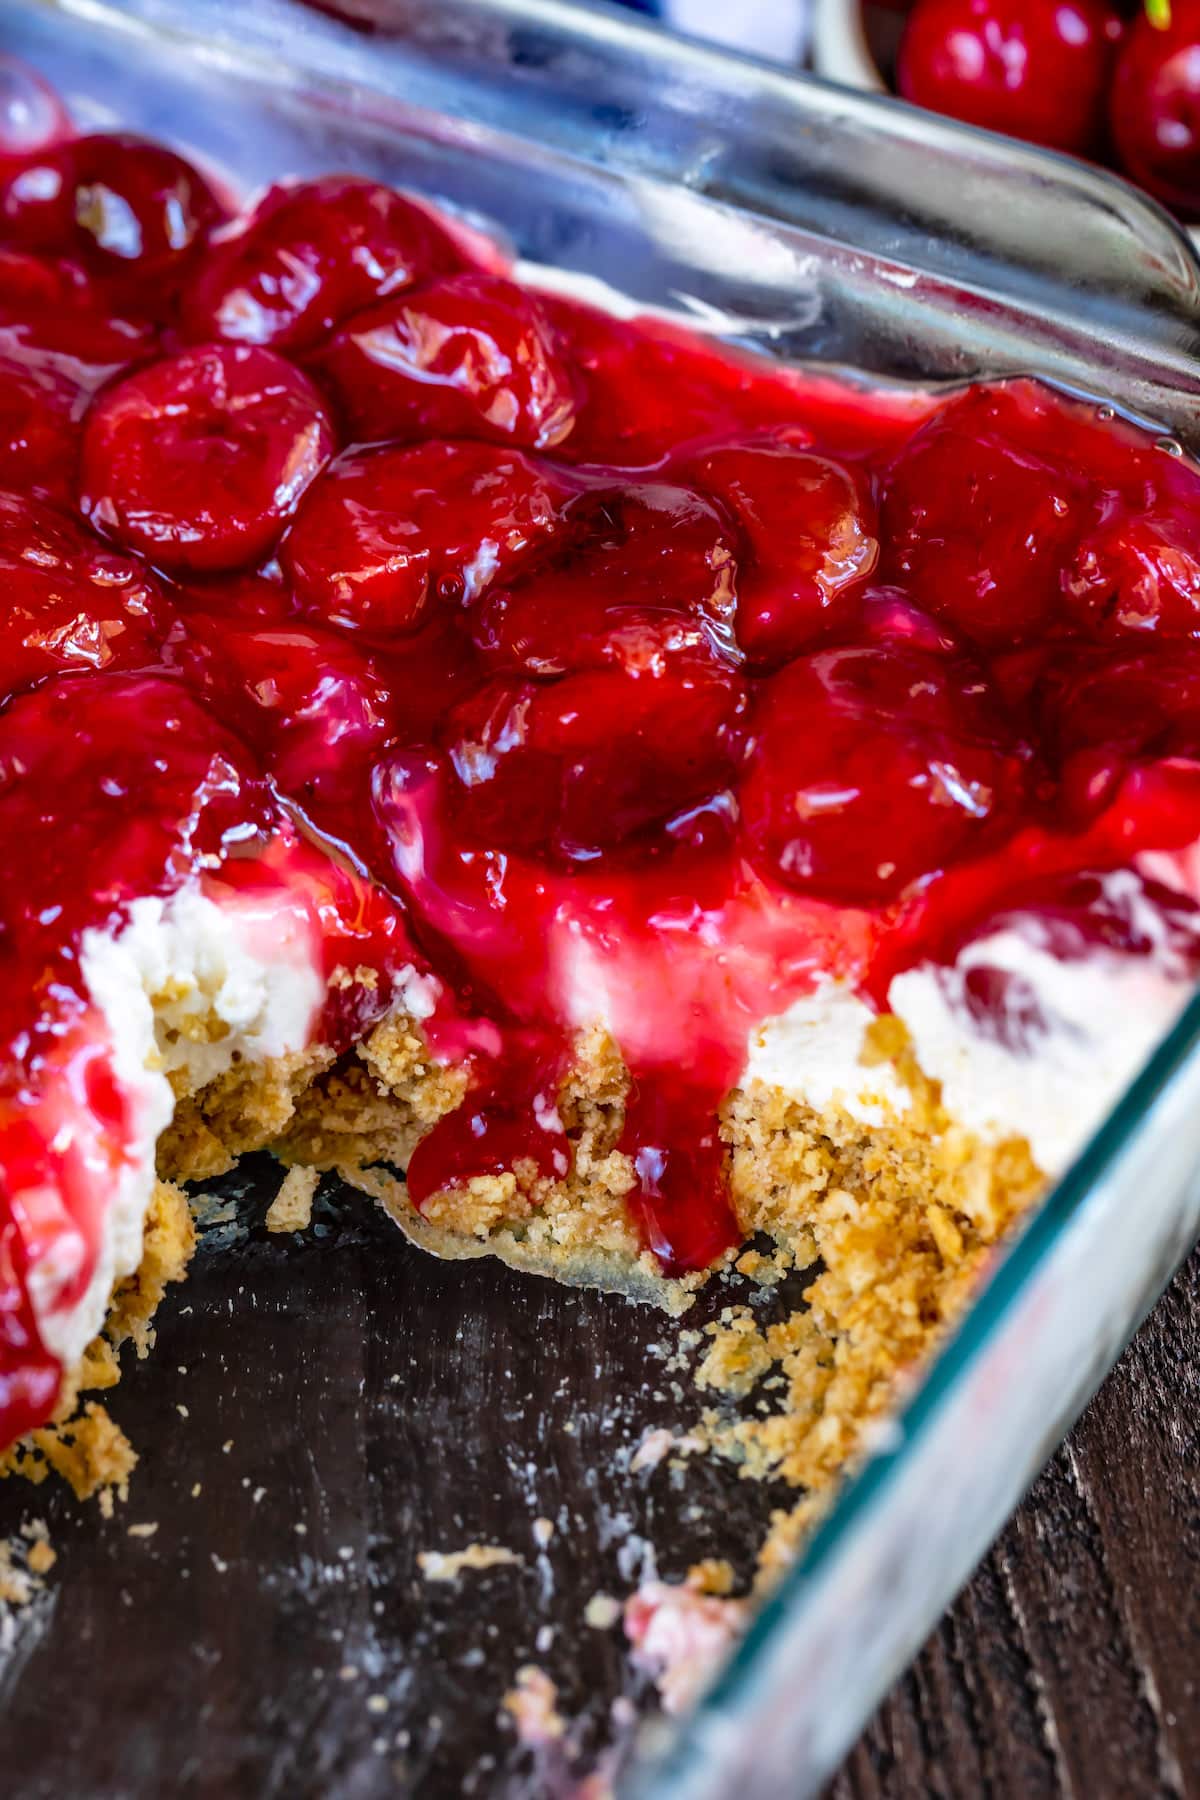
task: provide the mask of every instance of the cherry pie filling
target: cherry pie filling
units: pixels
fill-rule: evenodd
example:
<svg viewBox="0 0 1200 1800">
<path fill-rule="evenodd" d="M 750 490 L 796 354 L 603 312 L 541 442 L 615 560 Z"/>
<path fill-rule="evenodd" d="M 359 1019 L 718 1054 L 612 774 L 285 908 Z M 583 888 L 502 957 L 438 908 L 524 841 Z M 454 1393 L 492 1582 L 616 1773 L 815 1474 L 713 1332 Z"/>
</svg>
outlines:
<svg viewBox="0 0 1200 1800">
<path fill-rule="evenodd" d="M 315 1035 L 342 1051 L 389 1011 L 403 971 L 436 975 L 438 1001 L 422 1026 L 434 1057 L 468 1066 L 467 1096 L 421 1140 L 406 1172 L 413 1204 L 518 1162 L 562 1178 L 574 1153 L 555 1102 L 580 1032 L 601 1017 L 630 1072 L 621 1146 L 637 1175 L 628 1206 L 664 1273 L 706 1269 L 739 1241 L 718 1121 L 756 1027 L 831 978 L 886 1011 L 889 983 L 1021 913 L 1071 957 L 1099 944 L 1149 956 L 1148 907 L 1190 970 L 1198 942 L 1190 897 L 1146 879 L 1138 908 L 1113 909 L 1101 878 L 1153 851 L 1164 870 L 1200 839 L 1200 475 L 1134 427 L 1025 380 L 933 395 L 870 389 L 740 355 L 660 320 L 625 320 L 519 283 L 494 251 L 419 201 L 350 175 L 277 186 L 246 211 L 173 151 L 120 134 L 77 137 L 53 114 L 46 143 L 7 145 L 0 163 L 0 843 L 0 1444 L 48 1416 L 61 1372 L 38 1327 L 47 1282 L 63 1307 L 92 1279 L 109 1191 L 141 1126 L 79 966 L 85 932 L 120 929 L 132 901 L 196 882 L 215 900 L 273 894 L 296 909 L 326 973 L 367 968 L 371 983 L 329 983 Z M 981 1029 L 1036 1035 L 1036 1006 L 983 969 L 967 990 Z"/>
</svg>

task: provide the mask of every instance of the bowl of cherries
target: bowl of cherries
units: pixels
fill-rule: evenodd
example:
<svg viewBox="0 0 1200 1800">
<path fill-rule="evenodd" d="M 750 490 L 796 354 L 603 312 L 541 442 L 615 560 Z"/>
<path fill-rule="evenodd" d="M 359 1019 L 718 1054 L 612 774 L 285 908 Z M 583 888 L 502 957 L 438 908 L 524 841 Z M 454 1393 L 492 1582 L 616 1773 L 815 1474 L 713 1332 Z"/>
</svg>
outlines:
<svg viewBox="0 0 1200 1800">
<path fill-rule="evenodd" d="M 1200 0 L 815 0 L 814 59 L 818 72 L 850 85 L 897 93 L 918 106 L 1111 167 L 1168 207 L 1200 240 Z"/>
</svg>

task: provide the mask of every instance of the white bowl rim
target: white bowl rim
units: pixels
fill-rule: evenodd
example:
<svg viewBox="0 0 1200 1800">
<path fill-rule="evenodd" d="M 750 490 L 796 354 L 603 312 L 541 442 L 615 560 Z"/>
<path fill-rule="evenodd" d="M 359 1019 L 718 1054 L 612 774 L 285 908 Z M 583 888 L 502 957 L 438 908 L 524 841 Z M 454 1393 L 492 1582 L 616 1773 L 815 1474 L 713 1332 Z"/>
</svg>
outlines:
<svg viewBox="0 0 1200 1800">
<path fill-rule="evenodd" d="M 831 80 L 868 91 L 887 92 L 888 88 L 870 51 L 863 23 L 860 0 L 815 0 L 812 27 L 812 45 L 814 66 L 817 73 Z"/>
</svg>

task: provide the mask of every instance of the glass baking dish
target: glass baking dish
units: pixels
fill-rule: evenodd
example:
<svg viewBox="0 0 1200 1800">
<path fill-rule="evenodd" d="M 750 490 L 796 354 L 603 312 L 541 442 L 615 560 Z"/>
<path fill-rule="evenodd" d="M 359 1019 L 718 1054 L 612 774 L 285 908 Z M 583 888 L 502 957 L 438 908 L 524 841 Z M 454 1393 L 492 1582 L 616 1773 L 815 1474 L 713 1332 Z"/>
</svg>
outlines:
<svg viewBox="0 0 1200 1800">
<path fill-rule="evenodd" d="M 1171 220 L 1119 181 L 1066 160 L 665 36 L 622 15 L 539 0 L 351 0 L 316 11 L 278 0 L 6 0 L 2 46 L 44 70 L 84 122 L 125 125 L 184 145 L 217 167 L 266 178 L 351 167 L 424 192 L 502 235 L 528 264 L 607 282 L 641 303 L 768 354 L 845 365 L 887 380 L 950 382 L 1012 371 L 1037 372 L 1153 423 L 1188 450 L 1200 449 L 1200 266 Z M 812 1793 L 852 1741 L 885 1687 L 917 1647 L 1200 1231 L 1200 998 L 1195 1001 L 1077 1162 L 995 1266 L 960 1328 L 919 1382 L 697 1710 L 659 1753 L 627 1771 L 629 1790 L 657 1799 Z M 396 1791 L 323 1768 L 319 1786 L 260 1784 L 260 1793 Z M 121 1793 L 154 1793 L 163 1765 L 143 1760 Z"/>
</svg>

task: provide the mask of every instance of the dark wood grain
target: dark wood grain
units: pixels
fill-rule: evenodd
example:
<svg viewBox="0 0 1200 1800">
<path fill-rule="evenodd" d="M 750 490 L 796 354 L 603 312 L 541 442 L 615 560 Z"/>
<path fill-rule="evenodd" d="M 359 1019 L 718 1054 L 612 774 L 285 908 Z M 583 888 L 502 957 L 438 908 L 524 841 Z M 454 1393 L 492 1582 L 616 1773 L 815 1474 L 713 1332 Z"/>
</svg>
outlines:
<svg viewBox="0 0 1200 1800">
<path fill-rule="evenodd" d="M 1089 1409 L 909 1672 L 898 1682 L 827 1793 L 825 1800 L 977 1800 L 1038 1800 L 1077 1795 L 1082 1800 L 1146 1800 L 1200 1794 L 1200 1251 L 1185 1266 Z"/>
<path fill-rule="evenodd" d="M 57 1484 L 0 1483 L 0 1537 L 31 1513 L 47 1517 L 60 1561 L 13 1654 L 0 1654 L 0 1800 L 338 1800 L 563 1793 L 611 1732 L 610 1703 L 644 1689 L 625 1658 L 620 1623 L 589 1629 L 583 1617 L 593 1594 L 624 1595 L 649 1568 L 678 1579 L 697 1556 L 729 1555 L 747 1576 L 771 1509 L 788 1494 L 739 1480 L 733 1467 L 698 1457 L 680 1482 L 667 1464 L 631 1475 L 628 1458 L 649 1426 L 678 1423 L 688 1406 L 659 1344 L 672 1335 L 660 1312 L 516 1274 L 491 1261 L 446 1265 L 413 1250 L 374 1206 L 334 1184 L 302 1238 L 271 1238 L 260 1223 L 279 1171 L 266 1164 L 225 1186 L 186 1284 L 162 1307 L 154 1357 L 128 1369 L 110 1407 L 144 1454 L 127 1505 L 108 1521 Z M 501 1714 L 501 1698 L 525 1663 L 540 1664 L 558 1684 L 570 1735 L 541 1759 L 524 1754 Z M 422 1577 L 418 1554 L 478 1544 L 510 1548 L 522 1560 L 438 1584 Z M 717 1285 L 697 1310 L 713 1314 L 734 1295 Z M 541 1517 L 555 1528 L 543 1549 L 533 1527 Z M 129 1525 L 154 1525 L 153 1536 L 129 1537 Z"/>
<path fill-rule="evenodd" d="M 705 1457 L 678 1483 L 667 1466 L 631 1479 L 626 1459 L 647 1425 L 678 1420 L 685 1400 L 653 1345 L 665 1333 L 659 1315 L 513 1275 L 493 1264 L 439 1265 L 409 1249 L 362 1199 L 333 1193 L 303 1240 L 270 1239 L 252 1171 L 230 1222 L 211 1226 L 189 1283 L 164 1309 L 155 1357 L 129 1371 L 113 1407 L 146 1454 L 127 1507 L 109 1522 L 59 1488 L 0 1487 L 0 1533 L 32 1511 L 47 1515 L 61 1558 L 31 1632 L 0 1664 L 0 1800 L 386 1800 L 386 1796 L 563 1795 L 610 1726 L 609 1703 L 632 1688 L 619 1632 L 580 1628 L 589 1596 L 627 1591 L 654 1545 L 663 1574 L 677 1575 L 699 1554 L 731 1554 L 747 1569 L 775 1495 Z M 829 1787 L 826 1800 L 1188 1796 L 1200 1789 L 1200 1254 L 1178 1278 L 1078 1428 Z M 524 1661 L 538 1661 L 558 1680 L 573 1733 L 550 1762 L 532 1763 L 497 1719 L 498 1698 Z M 476 1541 L 514 1547 L 525 1560 L 440 1586 L 422 1579 L 415 1554 Z M 555 1538 L 542 1554 L 531 1527 L 538 1516 L 554 1520 Z M 158 1526 L 151 1538 L 128 1537 L 137 1521 Z"/>
</svg>

